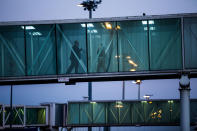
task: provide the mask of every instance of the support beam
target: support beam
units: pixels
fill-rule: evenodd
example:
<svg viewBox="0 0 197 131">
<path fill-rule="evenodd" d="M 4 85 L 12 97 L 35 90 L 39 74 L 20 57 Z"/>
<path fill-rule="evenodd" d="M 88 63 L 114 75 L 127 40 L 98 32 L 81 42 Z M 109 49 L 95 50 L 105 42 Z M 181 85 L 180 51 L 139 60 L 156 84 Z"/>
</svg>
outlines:
<svg viewBox="0 0 197 131">
<path fill-rule="evenodd" d="M 180 106 L 181 106 L 180 121 L 181 131 L 189 131 L 190 129 L 190 81 L 188 77 L 188 75 L 182 75 L 180 81 L 179 85 L 180 84 L 179 92 L 180 90 Z"/>
<path fill-rule="evenodd" d="M 92 82 L 88 82 L 88 100 L 90 100 L 91 102 L 92 98 Z M 90 127 L 88 127 L 88 131 L 92 131 L 92 128 Z"/>
<path fill-rule="evenodd" d="M 13 85 L 11 85 L 10 92 L 10 115 L 9 120 L 10 124 L 10 128 L 12 128 L 13 116 Z"/>
</svg>

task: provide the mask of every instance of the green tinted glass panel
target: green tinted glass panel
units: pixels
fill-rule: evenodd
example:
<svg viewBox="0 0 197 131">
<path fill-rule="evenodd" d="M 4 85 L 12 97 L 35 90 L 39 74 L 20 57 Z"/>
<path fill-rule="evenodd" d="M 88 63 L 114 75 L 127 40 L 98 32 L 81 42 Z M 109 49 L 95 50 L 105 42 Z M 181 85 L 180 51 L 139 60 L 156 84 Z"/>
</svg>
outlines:
<svg viewBox="0 0 197 131">
<path fill-rule="evenodd" d="M 131 124 L 131 117 L 132 119 L 131 114 L 131 107 L 129 102 L 123 102 L 118 104 L 120 105 L 119 108 L 119 124 Z"/>
<path fill-rule="evenodd" d="M 91 124 L 92 122 L 93 117 L 92 104 L 90 103 L 80 103 L 80 124 Z"/>
<path fill-rule="evenodd" d="M 68 113 L 67 120 L 67 124 L 80 124 L 79 119 L 80 113 L 80 109 L 79 104 L 75 103 L 68 103 Z"/>
<path fill-rule="evenodd" d="M 29 125 L 37 125 L 35 124 L 39 125 L 42 124 L 46 124 L 46 109 L 44 108 L 26 108 L 26 124 Z"/>
<path fill-rule="evenodd" d="M 58 53 L 58 73 L 61 74 L 71 74 L 86 73 L 87 71 L 87 66 L 86 47 L 86 25 L 84 24 L 60 24 L 56 26 L 57 31 L 57 35 Z"/>
<path fill-rule="evenodd" d="M 145 70 L 149 70 L 149 66 L 148 61 L 149 61 L 148 56 L 148 47 L 147 28 L 147 21 L 125 21 L 121 22 L 118 22 L 117 26 L 118 36 L 119 56 L 116 58 L 119 59 L 119 70 L 122 71 L 132 71 Z"/>
<path fill-rule="evenodd" d="M 24 37 L 24 30 L 20 27 L 22 26 L 0 26 L 0 76 L 24 76 L 25 74 L 25 54 Z"/>
<path fill-rule="evenodd" d="M 144 106 L 143 106 L 145 101 L 141 101 L 143 102 L 132 102 L 131 105 L 131 112 L 132 120 L 132 124 L 143 124 L 144 122 Z"/>
<path fill-rule="evenodd" d="M 145 123 L 153 124 L 158 123 L 158 124 L 167 123 L 170 121 L 170 114 L 169 107 L 170 107 L 168 103 L 169 102 L 163 101 L 165 102 L 161 101 L 146 101 L 148 102 L 144 103 L 145 120 Z"/>
<path fill-rule="evenodd" d="M 11 121 L 10 116 L 10 109 L 11 111 L 10 107 L 5 107 L 5 118 L 6 122 L 5 120 L 5 125 L 8 125 L 12 122 L 13 125 L 23 125 L 24 121 L 24 108 L 22 107 L 13 107 L 13 115 L 12 113 L 13 117 L 11 118 L 13 118 Z"/>
<path fill-rule="evenodd" d="M 196 61 L 197 55 L 197 18 L 185 18 L 184 21 L 184 38 L 185 54 L 185 67 L 189 69 L 196 69 L 197 67 L 197 59 Z"/>
<path fill-rule="evenodd" d="M 197 101 L 195 100 L 191 100 L 190 103 L 190 122 L 195 123 L 197 119 L 197 112 L 196 114 L 197 108 Z"/>
<path fill-rule="evenodd" d="M 93 72 L 116 72 L 118 71 L 117 48 L 117 42 L 116 27 L 115 22 L 105 22 L 103 23 L 87 23 L 87 29 L 88 47 L 88 71 L 92 73 Z"/>
<path fill-rule="evenodd" d="M 34 25 L 30 26 L 25 26 L 26 30 L 26 47 L 27 67 L 27 74 L 30 75 L 49 75 L 56 74 L 56 54 L 55 35 L 55 25 Z"/>
<path fill-rule="evenodd" d="M 108 111 L 107 109 L 108 113 L 107 111 L 108 117 L 107 116 L 108 120 L 108 123 L 111 124 L 118 124 L 119 122 L 119 109 L 120 107 L 118 106 L 120 105 L 115 102 L 111 102 L 109 103 L 108 104 Z"/>
<path fill-rule="evenodd" d="M 99 103 L 101 102 L 98 103 L 94 102 L 92 103 L 93 107 L 93 123 L 98 124 L 105 124 L 106 122 L 106 104 L 104 103 Z"/>
<path fill-rule="evenodd" d="M 150 69 L 153 70 L 172 70 L 181 69 L 182 67 L 182 59 L 181 40 L 181 28 L 180 19 L 163 19 L 161 20 L 149 20 L 148 25 L 149 23 L 149 29 L 150 33 L 149 34 L 150 54 Z"/>
<path fill-rule="evenodd" d="M 171 111 L 171 121 L 169 122 L 175 123 L 179 123 L 180 121 L 180 101 L 172 101 L 171 106 L 170 113 Z"/>
</svg>

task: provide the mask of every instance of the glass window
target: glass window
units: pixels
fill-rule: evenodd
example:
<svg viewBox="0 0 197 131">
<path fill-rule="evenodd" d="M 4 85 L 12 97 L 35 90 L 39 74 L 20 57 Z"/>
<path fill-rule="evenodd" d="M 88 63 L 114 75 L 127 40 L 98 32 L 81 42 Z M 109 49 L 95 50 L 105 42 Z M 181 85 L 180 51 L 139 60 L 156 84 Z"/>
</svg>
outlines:
<svg viewBox="0 0 197 131">
<path fill-rule="evenodd" d="M 103 22 L 101 23 L 87 23 L 87 29 L 88 47 L 88 71 L 92 73 L 93 72 L 116 72 L 118 71 L 117 49 L 117 43 L 116 26 L 115 22 Z"/>
<path fill-rule="evenodd" d="M 56 54 L 55 35 L 55 25 L 27 25 L 29 26 L 25 26 L 26 30 L 26 46 L 27 66 L 27 74 L 30 75 L 47 75 L 56 74 Z"/>
<path fill-rule="evenodd" d="M 92 105 L 93 110 L 92 108 L 93 111 L 93 123 L 96 124 L 106 124 L 106 103 L 97 102 L 93 102 L 91 103 Z"/>
<path fill-rule="evenodd" d="M 23 28 L 20 27 L 22 26 L 1 26 L 0 29 L 0 76 L 24 76 L 25 74 L 25 56 L 24 39 L 24 32 Z"/>
<path fill-rule="evenodd" d="M 80 124 L 80 104 L 78 103 L 68 103 L 68 113 L 67 120 L 67 124 Z"/>
<path fill-rule="evenodd" d="M 84 24 L 80 24 L 76 23 L 78 24 L 61 24 L 57 25 L 57 35 L 58 53 L 58 73 L 61 74 L 71 74 L 86 73 L 87 71 L 87 67 L 86 48 L 86 25 Z"/>
<path fill-rule="evenodd" d="M 118 49 L 119 56 L 116 58 L 119 58 L 119 70 L 122 71 L 132 71 L 147 70 L 149 69 L 148 58 L 148 47 L 147 28 L 147 21 L 125 21 L 121 22 L 118 22 L 117 27 L 116 27 L 118 31 Z"/>
<path fill-rule="evenodd" d="M 181 28 L 180 19 L 162 19 L 160 20 L 150 20 L 148 21 L 149 27 L 149 32 L 150 60 L 150 69 L 153 70 L 164 70 L 181 69 L 182 67 L 182 59 L 181 40 Z"/>
<path fill-rule="evenodd" d="M 185 67 L 191 69 L 197 68 L 197 59 L 196 61 L 197 55 L 197 18 L 185 18 L 184 21 L 184 38 L 185 54 Z"/>
</svg>

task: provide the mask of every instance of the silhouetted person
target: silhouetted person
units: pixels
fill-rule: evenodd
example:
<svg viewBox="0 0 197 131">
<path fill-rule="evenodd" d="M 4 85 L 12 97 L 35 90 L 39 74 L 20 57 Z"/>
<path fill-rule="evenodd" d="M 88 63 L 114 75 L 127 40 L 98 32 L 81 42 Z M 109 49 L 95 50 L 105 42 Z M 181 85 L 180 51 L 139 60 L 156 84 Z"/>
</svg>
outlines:
<svg viewBox="0 0 197 131">
<path fill-rule="evenodd" d="M 72 46 L 73 52 L 71 49 L 71 53 L 70 58 L 71 63 L 67 70 L 67 73 L 71 73 L 73 69 L 75 69 L 75 73 L 79 73 L 78 72 L 79 61 L 78 61 L 81 57 L 81 53 L 79 53 L 83 50 L 79 48 L 79 42 L 77 40 L 73 43 L 75 44 Z M 77 58 L 78 56 L 78 60 Z"/>
<path fill-rule="evenodd" d="M 101 43 L 97 51 L 98 59 L 97 68 L 97 72 L 105 72 L 106 71 L 105 64 L 105 58 L 106 60 L 105 55 L 105 51 L 103 46 L 102 43 Z"/>
</svg>

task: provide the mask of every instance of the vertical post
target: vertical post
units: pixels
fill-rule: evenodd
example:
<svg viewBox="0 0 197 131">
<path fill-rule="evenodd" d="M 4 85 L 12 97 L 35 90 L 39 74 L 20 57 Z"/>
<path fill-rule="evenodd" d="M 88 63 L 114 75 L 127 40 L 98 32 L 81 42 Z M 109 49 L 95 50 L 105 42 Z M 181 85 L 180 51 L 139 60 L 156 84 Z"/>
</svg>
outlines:
<svg viewBox="0 0 197 131">
<path fill-rule="evenodd" d="M 89 19 L 92 19 L 92 9 L 90 9 L 89 12 Z"/>
<path fill-rule="evenodd" d="M 92 82 L 88 82 L 88 99 L 91 100 L 92 100 Z M 92 9 L 90 9 L 89 12 L 89 19 L 92 19 Z M 92 131 L 92 128 L 90 127 L 88 127 L 88 131 Z"/>
<path fill-rule="evenodd" d="M 190 81 L 188 77 L 188 75 L 182 75 L 179 83 L 180 85 L 179 92 L 180 90 L 180 106 L 181 106 L 180 121 L 181 131 L 189 131 L 190 129 Z"/>
<path fill-rule="evenodd" d="M 138 83 L 138 100 L 140 100 L 140 83 Z"/>
<path fill-rule="evenodd" d="M 122 100 L 125 100 L 125 81 L 123 81 L 123 82 L 122 95 Z"/>
<path fill-rule="evenodd" d="M 9 119 L 10 123 L 10 128 L 12 128 L 13 114 L 13 105 L 12 101 L 13 91 L 13 85 L 11 85 L 10 92 L 10 115 Z"/>
<path fill-rule="evenodd" d="M 91 102 L 92 98 L 92 82 L 88 82 L 88 100 L 90 100 Z M 92 131 L 92 128 L 90 127 L 88 127 L 88 131 Z"/>
<path fill-rule="evenodd" d="M 88 82 L 88 100 L 92 100 L 92 82 Z"/>
</svg>

